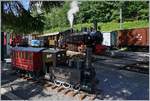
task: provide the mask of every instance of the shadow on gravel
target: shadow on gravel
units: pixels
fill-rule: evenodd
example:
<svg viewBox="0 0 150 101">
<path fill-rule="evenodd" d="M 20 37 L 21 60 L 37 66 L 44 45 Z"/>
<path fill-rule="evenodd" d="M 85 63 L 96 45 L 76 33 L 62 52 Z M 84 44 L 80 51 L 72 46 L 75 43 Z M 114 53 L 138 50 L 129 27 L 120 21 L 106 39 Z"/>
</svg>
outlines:
<svg viewBox="0 0 150 101">
<path fill-rule="evenodd" d="M 96 76 L 99 81 L 98 88 L 101 89 L 103 94 L 102 94 L 104 98 L 102 99 L 107 100 L 148 100 L 149 98 L 149 75 L 140 73 L 134 72 L 123 70 L 118 70 L 117 68 L 113 68 L 113 66 L 108 67 L 107 65 L 102 65 L 98 64 L 100 65 L 94 65 L 92 66 L 96 67 L 96 71 L 97 75 Z"/>
<path fill-rule="evenodd" d="M 12 93 L 20 98 L 24 100 L 27 100 L 37 97 L 37 99 L 41 97 L 48 97 L 52 96 L 49 94 L 45 94 L 47 93 L 43 92 L 43 87 L 35 83 L 30 83 L 27 81 L 22 81 L 24 82 L 20 82 L 12 84 L 11 87 L 14 89 L 9 92 Z"/>
<path fill-rule="evenodd" d="M 11 64 L 2 63 L 1 66 L 1 86 L 6 85 L 4 84 L 8 84 L 14 81 L 18 78 L 11 68 Z"/>
<path fill-rule="evenodd" d="M 6 96 L 10 94 L 8 93 L 11 93 L 22 99 L 20 99 L 18 100 L 24 99 L 22 100 L 27 100 L 33 97 L 37 97 L 35 96 L 42 97 L 52 96 L 43 92 L 43 87 L 38 84 L 30 82 L 25 80 L 19 79 L 19 78 L 16 74 L 11 68 L 11 64 L 2 63 L 1 66 L 1 86 L 5 88 L 7 88 L 10 90 L 7 92 L 2 96 L 1 97 L 2 100 L 9 100 L 9 97 Z"/>
</svg>

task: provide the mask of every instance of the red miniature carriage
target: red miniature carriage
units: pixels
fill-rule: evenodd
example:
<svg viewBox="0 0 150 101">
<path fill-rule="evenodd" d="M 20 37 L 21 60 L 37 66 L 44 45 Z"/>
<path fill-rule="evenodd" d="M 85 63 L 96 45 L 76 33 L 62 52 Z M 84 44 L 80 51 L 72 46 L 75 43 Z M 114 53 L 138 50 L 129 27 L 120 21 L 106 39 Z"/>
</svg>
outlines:
<svg viewBox="0 0 150 101">
<path fill-rule="evenodd" d="M 12 48 L 12 65 L 14 69 L 24 72 L 29 73 L 36 74 L 40 74 L 39 72 L 43 71 L 42 70 L 43 63 L 42 60 L 42 50 L 44 50 L 44 48 L 40 48 L 26 47 L 16 47 Z"/>
</svg>

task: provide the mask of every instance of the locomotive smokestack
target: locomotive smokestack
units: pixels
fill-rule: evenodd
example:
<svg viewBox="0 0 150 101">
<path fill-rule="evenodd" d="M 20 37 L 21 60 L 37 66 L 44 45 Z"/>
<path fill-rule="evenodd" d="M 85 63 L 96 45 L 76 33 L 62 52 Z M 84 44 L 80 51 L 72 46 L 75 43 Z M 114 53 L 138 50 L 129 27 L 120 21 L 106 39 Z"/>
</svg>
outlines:
<svg viewBox="0 0 150 101">
<path fill-rule="evenodd" d="M 94 28 L 97 32 L 97 21 L 95 19 L 93 22 L 94 26 Z"/>
<path fill-rule="evenodd" d="M 70 29 L 71 33 L 75 32 L 74 31 L 73 28 Z"/>
</svg>

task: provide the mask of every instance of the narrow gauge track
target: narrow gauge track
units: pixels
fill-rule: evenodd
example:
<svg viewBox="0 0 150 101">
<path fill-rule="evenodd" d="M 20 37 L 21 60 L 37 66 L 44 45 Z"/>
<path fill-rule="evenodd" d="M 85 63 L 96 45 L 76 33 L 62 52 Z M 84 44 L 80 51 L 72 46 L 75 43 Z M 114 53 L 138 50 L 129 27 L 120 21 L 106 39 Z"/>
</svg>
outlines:
<svg viewBox="0 0 150 101">
<path fill-rule="evenodd" d="M 141 61 L 138 61 L 133 59 L 127 58 L 121 58 L 121 60 L 126 61 L 127 60 L 128 61 L 132 61 L 133 63 L 125 65 L 119 68 L 121 70 L 126 70 L 130 71 L 135 72 L 146 74 L 149 74 L 149 61 L 143 61 L 145 60 Z M 113 61 L 114 58 L 107 56 L 103 56 L 93 55 L 93 58 L 98 59 L 107 60 L 108 58 L 108 60 L 112 59 Z M 114 59 L 118 59 L 120 58 L 116 58 Z"/>
<path fill-rule="evenodd" d="M 103 100 L 101 96 L 99 97 L 98 95 L 100 91 L 96 91 L 94 94 L 90 94 L 86 92 L 82 91 L 78 91 L 71 88 L 67 88 L 69 89 L 63 87 L 62 85 L 58 86 L 55 84 L 51 82 L 46 79 L 36 80 L 31 79 L 33 78 L 27 77 L 24 75 L 20 75 L 19 77 L 30 82 L 32 82 L 44 87 L 45 90 L 48 91 L 57 91 L 55 92 L 60 93 L 66 96 L 70 96 L 71 97 L 79 99 L 77 100 L 82 100 L 87 99 L 85 100 L 89 99 L 87 100 L 92 101 L 96 99 L 97 98 L 101 100 Z"/>
<path fill-rule="evenodd" d="M 142 73 L 147 74 L 149 74 L 149 67 L 148 63 L 143 62 L 139 62 L 139 63 L 132 64 L 124 66 L 122 69 L 129 70 L 130 71 Z"/>
</svg>

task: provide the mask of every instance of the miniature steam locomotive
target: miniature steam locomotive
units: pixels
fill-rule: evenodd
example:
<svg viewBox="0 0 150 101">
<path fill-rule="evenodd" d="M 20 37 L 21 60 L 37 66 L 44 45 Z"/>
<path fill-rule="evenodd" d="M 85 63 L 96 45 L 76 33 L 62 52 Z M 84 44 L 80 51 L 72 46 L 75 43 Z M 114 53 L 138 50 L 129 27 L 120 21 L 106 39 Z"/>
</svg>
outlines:
<svg viewBox="0 0 150 101">
<path fill-rule="evenodd" d="M 18 73 L 23 73 L 35 79 L 38 79 L 48 75 L 50 81 L 51 81 L 58 86 L 62 85 L 66 88 L 74 88 L 75 90 L 79 90 L 81 89 L 86 91 L 93 92 L 95 89 L 97 83 L 96 76 L 96 72 L 94 68 L 91 64 L 91 57 L 92 53 L 93 43 L 97 44 L 98 43 L 102 43 L 103 38 L 102 37 L 100 32 L 97 31 L 92 34 L 93 33 L 80 33 L 81 35 L 81 37 L 76 36 L 72 35 L 67 38 L 66 36 L 66 42 L 70 42 L 73 40 L 73 42 L 81 41 L 82 43 L 86 45 L 86 58 L 81 59 L 76 57 L 76 59 L 73 58 L 68 58 L 66 55 L 66 50 L 62 49 L 54 48 L 45 48 L 25 47 L 13 47 L 12 50 L 12 66 L 17 72 Z M 75 41 L 74 40 L 75 39 L 77 39 L 73 37 L 78 37 L 79 39 Z"/>
<path fill-rule="evenodd" d="M 29 77 L 31 77 L 35 79 L 37 79 L 41 78 L 46 75 L 49 75 L 49 80 L 53 82 L 57 85 L 62 85 L 67 88 L 73 87 L 75 90 L 84 89 L 82 90 L 92 91 L 93 87 L 94 87 L 95 77 L 95 73 L 94 69 L 92 70 L 89 69 L 89 71 L 86 70 L 84 64 L 84 60 L 80 59 L 77 59 L 78 64 L 81 64 L 77 66 L 75 66 L 75 61 L 72 62 L 72 63 L 68 63 L 71 61 L 67 58 L 66 53 L 66 51 L 61 49 L 49 48 L 50 49 L 42 48 L 24 47 L 15 47 L 13 48 L 12 49 L 12 54 L 11 58 L 12 60 L 12 66 L 15 71 L 20 74 L 24 74 Z"/>
</svg>

